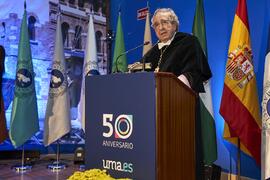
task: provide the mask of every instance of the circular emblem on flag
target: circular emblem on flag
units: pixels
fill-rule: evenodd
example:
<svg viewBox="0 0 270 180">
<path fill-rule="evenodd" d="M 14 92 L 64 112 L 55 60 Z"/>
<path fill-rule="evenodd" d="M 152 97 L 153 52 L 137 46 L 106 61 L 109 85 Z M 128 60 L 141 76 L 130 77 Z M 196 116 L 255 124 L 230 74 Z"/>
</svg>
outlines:
<svg viewBox="0 0 270 180">
<path fill-rule="evenodd" d="M 55 62 L 52 67 L 51 75 L 50 88 L 49 93 L 50 97 L 55 97 L 65 92 L 67 86 L 67 82 L 66 77 L 63 66 L 58 62 Z"/>
<path fill-rule="evenodd" d="M 91 61 L 90 61 L 86 63 L 84 67 L 84 70 L 83 75 L 85 76 L 100 75 L 99 71 L 96 69 L 98 68 L 96 63 L 95 63 Z M 85 95 L 85 88 L 82 88 L 82 95 Z"/>
<path fill-rule="evenodd" d="M 270 127 L 270 82 L 267 82 L 265 87 L 264 88 L 264 92 L 262 104 L 262 121 L 263 129 L 269 129 Z"/>
<path fill-rule="evenodd" d="M 97 69 L 98 69 L 98 68 L 97 64 L 91 61 L 90 61 L 88 62 L 87 62 L 84 68 L 84 75 L 87 76 L 95 75 L 99 75 L 99 73 Z"/>
<path fill-rule="evenodd" d="M 25 88 L 29 87 L 32 83 L 32 74 L 27 70 L 29 69 L 21 68 L 23 69 L 19 69 L 16 74 L 16 85 L 21 88 Z"/>
<path fill-rule="evenodd" d="M 63 73 L 59 70 L 57 69 L 53 69 L 51 73 L 51 75 L 50 88 L 58 88 L 62 85 L 64 81 L 64 77 Z"/>
<path fill-rule="evenodd" d="M 95 69 L 91 69 L 87 74 L 86 76 L 96 75 L 100 75 L 99 71 Z"/>
<path fill-rule="evenodd" d="M 243 72 L 240 68 L 236 68 L 232 75 L 233 79 L 238 81 L 239 80 L 243 78 L 244 77 L 244 73 Z"/>
<path fill-rule="evenodd" d="M 16 96 L 24 96 L 31 93 L 34 89 L 32 85 L 33 83 L 33 76 L 31 72 L 26 68 L 25 67 L 21 67 L 20 69 L 19 67 L 16 73 L 16 77 L 15 84 L 16 84 L 15 88 L 15 92 Z M 20 65 L 23 66 L 23 64 Z"/>
</svg>

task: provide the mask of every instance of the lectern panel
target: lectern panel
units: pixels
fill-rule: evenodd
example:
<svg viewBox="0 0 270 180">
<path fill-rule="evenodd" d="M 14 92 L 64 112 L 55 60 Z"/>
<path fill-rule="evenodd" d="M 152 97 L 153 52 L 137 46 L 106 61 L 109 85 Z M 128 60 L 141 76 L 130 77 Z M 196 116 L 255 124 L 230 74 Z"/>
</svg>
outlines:
<svg viewBox="0 0 270 180">
<path fill-rule="evenodd" d="M 101 76 L 92 76 L 86 78 L 86 149 L 86 169 L 95 168 L 107 169 L 111 175 L 117 178 L 125 177 L 137 180 L 166 180 L 171 179 L 180 180 L 184 179 L 195 180 L 195 114 L 196 94 L 190 89 L 178 80 L 174 75 L 166 73 L 148 73 L 116 74 Z"/>
<path fill-rule="evenodd" d="M 92 76 L 86 78 L 86 163 L 86 169 L 95 168 L 107 169 L 112 176 L 119 178 L 124 177 L 141 180 L 155 180 L 156 159 L 155 132 L 155 113 L 155 78 L 153 73 L 136 73 L 134 74 L 117 74 L 101 76 Z"/>
</svg>

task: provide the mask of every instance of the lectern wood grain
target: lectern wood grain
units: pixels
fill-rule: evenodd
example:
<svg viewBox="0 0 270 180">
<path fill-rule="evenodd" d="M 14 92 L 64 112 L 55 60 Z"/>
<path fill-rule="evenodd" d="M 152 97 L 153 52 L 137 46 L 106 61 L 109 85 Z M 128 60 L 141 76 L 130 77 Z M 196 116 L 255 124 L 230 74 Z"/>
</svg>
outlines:
<svg viewBox="0 0 270 180">
<path fill-rule="evenodd" d="M 157 133 L 156 142 L 157 148 L 156 153 L 157 165 L 157 180 L 174 179 L 187 179 L 191 180 L 195 179 L 195 109 L 196 97 L 195 93 L 182 83 L 173 75 L 165 73 L 158 73 L 156 76 L 156 94 L 157 102 L 156 107 L 157 117 L 156 121 Z"/>
</svg>

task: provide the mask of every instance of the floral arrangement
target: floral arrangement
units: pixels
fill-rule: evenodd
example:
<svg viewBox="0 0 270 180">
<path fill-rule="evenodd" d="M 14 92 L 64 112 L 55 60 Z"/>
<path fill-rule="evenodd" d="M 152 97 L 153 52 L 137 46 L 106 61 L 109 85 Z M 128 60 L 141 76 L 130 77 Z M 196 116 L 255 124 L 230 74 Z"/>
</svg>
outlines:
<svg viewBox="0 0 270 180">
<path fill-rule="evenodd" d="M 92 170 L 88 170 L 83 172 L 76 172 L 71 176 L 67 179 L 70 180 L 132 180 L 127 178 L 116 179 L 110 176 L 106 171 L 107 170 L 94 169 L 90 169 Z"/>
</svg>

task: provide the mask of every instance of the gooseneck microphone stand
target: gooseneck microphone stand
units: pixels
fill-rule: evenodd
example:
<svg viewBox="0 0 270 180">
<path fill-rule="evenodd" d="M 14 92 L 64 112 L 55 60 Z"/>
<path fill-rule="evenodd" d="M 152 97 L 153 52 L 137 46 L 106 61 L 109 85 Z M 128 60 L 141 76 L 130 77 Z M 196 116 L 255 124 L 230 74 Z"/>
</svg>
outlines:
<svg viewBox="0 0 270 180">
<path fill-rule="evenodd" d="M 151 42 L 147 41 L 145 42 L 144 43 L 137 46 L 122 53 L 118 56 L 117 57 L 115 61 L 116 73 L 119 72 L 120 72 L 118 68 L 118 61 L 121 56 L 128 54 L 128 53 L 133 51 L 139 48 L 149 44 Z"/>
</svg>

